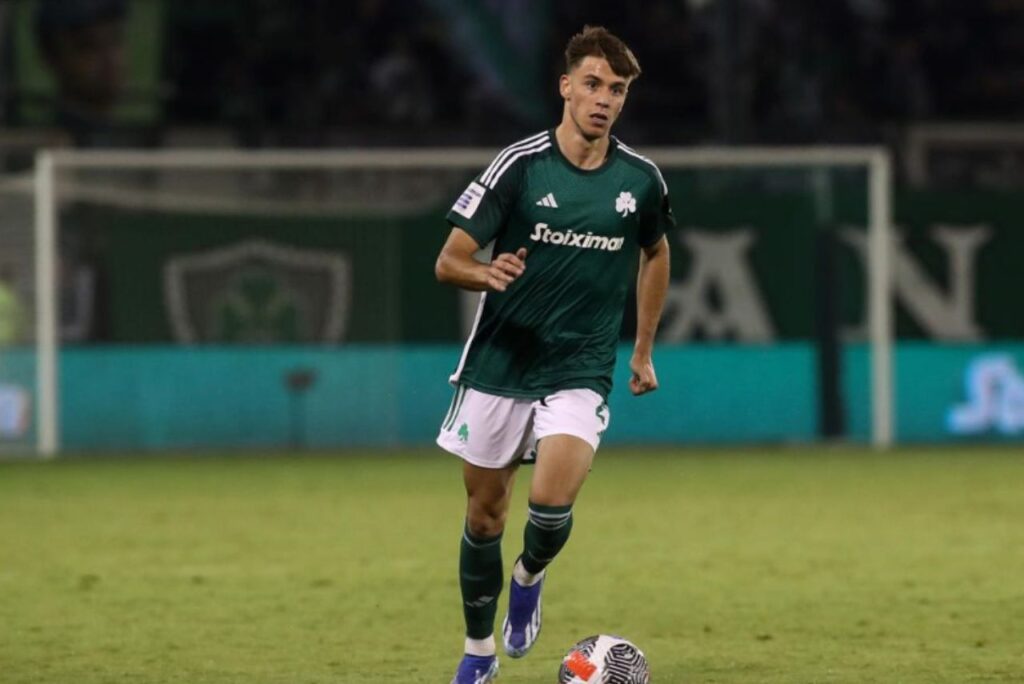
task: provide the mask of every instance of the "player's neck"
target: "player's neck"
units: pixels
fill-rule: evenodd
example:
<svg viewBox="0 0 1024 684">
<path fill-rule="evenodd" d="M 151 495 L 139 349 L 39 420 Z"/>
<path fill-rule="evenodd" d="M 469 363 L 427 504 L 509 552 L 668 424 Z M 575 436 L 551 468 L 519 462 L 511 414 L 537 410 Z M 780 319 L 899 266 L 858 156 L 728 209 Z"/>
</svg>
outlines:
<svg viewBox="0 0 1024 684">
<path fill-rule="evenodd" d="M 598 168 L 603 164 L 608 152 L 609 144 L 609 137 L 605 135 L 595 139 L 589 139 L 584 136 L 570 119 L 564 119 L 555 130 L 556 141 L 563 156 L 572 164 L 580 169 L 587 170 Z"/>
</svg>

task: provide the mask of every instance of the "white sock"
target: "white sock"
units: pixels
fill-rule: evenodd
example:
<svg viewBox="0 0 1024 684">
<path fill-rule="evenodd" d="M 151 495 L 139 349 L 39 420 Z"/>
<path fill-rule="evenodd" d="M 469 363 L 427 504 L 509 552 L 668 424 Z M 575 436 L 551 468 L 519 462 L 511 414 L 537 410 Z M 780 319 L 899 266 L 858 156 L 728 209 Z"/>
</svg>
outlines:
<svg viewBox="0 0 1024 684">
<path fill-rule="evenodd" d="M 478 656 L 492 656 L 496 654 L 496 648 L 494 636 L 492 635 L 482 639 L 474 639 L 467 637 L 465 641 L 465 648 L 464 652 L 469 655 Z"/>
<path fill-rule="evenodd" d="M 520 586 L 527 587 L 532 586 L 539 582 L 544 577 L 544 570 L 535 575 L 528 572 L 522 564 L 521 559 L 517 559 L 513 569 L 513 576 L 515 580 Z"/>
</svg>

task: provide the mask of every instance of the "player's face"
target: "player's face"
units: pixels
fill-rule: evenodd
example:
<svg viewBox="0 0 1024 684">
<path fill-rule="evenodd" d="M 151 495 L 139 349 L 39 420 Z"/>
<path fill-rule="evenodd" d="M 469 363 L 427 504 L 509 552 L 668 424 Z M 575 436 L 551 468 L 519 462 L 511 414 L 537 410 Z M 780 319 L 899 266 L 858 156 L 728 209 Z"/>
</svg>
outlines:
<svg viewBox="0 0 1024 684">
<path fill-rule="evenodd" d="M 628 92 L 629 80 L 616 74 L 604 57 L 586 56 L 569 74 L 561 76 L 560 85 L 560 92 L 566 103 L 567 112 L 580 132 L 585 138 L 593 140 L 608 135 L 613 124 L 620 114 Z"/>
</svg>

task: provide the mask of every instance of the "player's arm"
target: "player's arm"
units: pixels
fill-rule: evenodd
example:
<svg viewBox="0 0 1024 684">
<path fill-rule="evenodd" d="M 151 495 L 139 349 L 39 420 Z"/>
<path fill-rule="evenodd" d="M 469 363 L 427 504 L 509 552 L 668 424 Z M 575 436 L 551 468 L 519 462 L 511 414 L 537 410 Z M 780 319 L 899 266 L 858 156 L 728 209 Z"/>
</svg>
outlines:
<svg viewBox="0 0 1024 684">
<path fill-rule="evenodd" d="M 526 248 L 520 248 L 514 253 L 502 253 L 493 258 L 491 262 L 486 264 L 478 261 L 472 256 L 481 248 L 470 234 L 458 227 L 454 227 L 440 253 L 435 264 L 435 274 L 439 282 L 451 284 L 461 288 L 473 291 L 490 290 L 504 292 L 509 284 L 521 275 L 525 269 Z"/>
<path fill-rule="evenodd" d="M 656 390 L 658 386 L 652 359 L 654 339 L 661 316 L 669 282 L 670 266 L 669 246 L 666 238 L 663 236 L 651 245 L 642 249 L 637 286 L 637 331 L 634 349 L 630 364 L 632 375 L 629 384 L 631 392 L 636 395 Z"/>
</svg>

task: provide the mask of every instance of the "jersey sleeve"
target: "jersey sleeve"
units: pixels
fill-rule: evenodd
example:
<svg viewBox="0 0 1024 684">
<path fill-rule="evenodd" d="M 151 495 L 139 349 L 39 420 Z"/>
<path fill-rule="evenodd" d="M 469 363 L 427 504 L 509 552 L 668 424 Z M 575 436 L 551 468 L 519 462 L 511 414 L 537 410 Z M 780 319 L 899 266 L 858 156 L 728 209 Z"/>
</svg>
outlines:
<svg viewBox="0 0 1024 684">
<path fill-rule="evenodd" d="M 519 193 L 522 175 L 522 164 L 513 164 L 499 175 L 491 172 L 497 161 L 470 183 L 456 201 L 447 214 L 447 220 L 452 226 L 461 228 L 471 235 L 479 246 L 483 247 L 496 237 L 504 225 Z"/>
<path fill-rule="evenodd" d="M 653 186 L 648 194 L 645 210 L 641 215 L 641 220 L 638 233 L 638 242 L 641 247 L 648 247 L 654 244 L 672 228 L 676 225 L 669 198 L 667 186 L 659 170 L 655 169 L 655 175 L 652 179 Z"/>
</svg>

